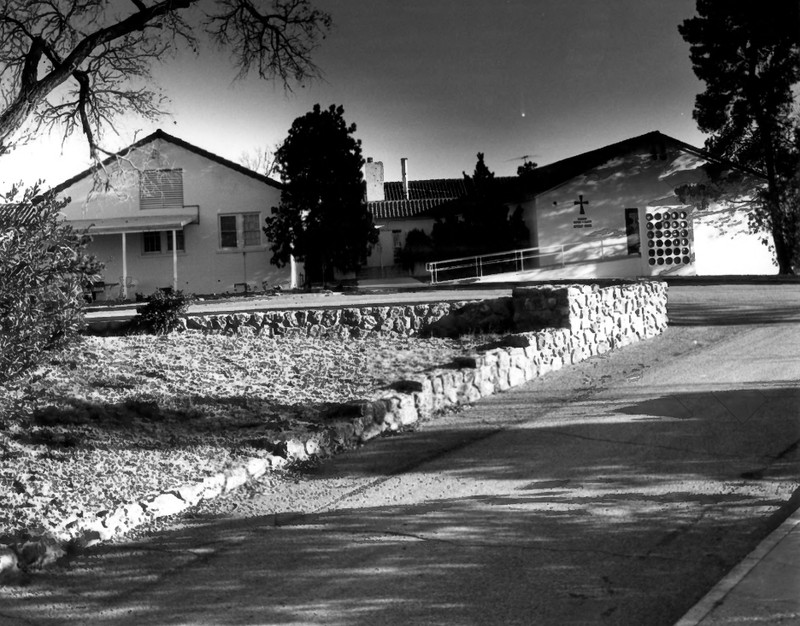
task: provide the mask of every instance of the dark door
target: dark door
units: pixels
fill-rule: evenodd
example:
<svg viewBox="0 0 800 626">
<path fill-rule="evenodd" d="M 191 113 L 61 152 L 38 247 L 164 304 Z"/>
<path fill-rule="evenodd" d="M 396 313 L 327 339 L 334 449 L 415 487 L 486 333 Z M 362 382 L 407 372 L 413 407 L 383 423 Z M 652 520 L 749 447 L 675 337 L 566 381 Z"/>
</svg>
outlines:
<svg viewBox="0 0 800 626">
<path fill-rule="evenodd" d="M 639 225 L 639 216 L 637 208 L 625 208 L 625 224 L 626 230 L 628 255 L 641 255 L 641 245 Z"/>
</svg>

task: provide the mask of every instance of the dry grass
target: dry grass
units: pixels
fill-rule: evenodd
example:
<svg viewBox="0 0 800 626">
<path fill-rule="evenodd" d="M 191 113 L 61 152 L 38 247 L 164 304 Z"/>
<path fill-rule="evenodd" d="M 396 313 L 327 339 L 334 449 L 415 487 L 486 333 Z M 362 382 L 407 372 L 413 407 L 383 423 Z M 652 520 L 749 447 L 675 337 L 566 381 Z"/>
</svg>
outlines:
<svg viewBox="0 0 800 626">
<path fill-rule="evenodd" d="M 63 535 L 64 524 L 85 512 L 101 510 L 203 478 L 249 456 L 266 453 L 249 444 L 255 438 L 314 428 L 314 412 L 321 404 L 356 399 L 409 374 L 443 364 L 472 349 L 481 338 L 462 340 L 395 338 L 349 340 L 207 335 L 189 332 L 164 336 L 87 337 L 56 355 L 27 379 L 0 389 L 0 536 L 25 530 Z"/>
</svg>

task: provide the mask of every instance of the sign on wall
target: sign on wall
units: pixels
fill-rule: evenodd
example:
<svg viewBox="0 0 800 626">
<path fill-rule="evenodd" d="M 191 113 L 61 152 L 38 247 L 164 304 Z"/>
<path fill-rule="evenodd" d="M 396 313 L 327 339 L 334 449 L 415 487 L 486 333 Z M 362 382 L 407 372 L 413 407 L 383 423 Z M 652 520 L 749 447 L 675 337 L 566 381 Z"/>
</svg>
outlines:
<svg viewBox="0 0 800 626">
<path fill-rule="evenodd" d="M 579 217 L 573 221 L 573 228 L 592 228 L 592 221 L 586 214 L 584 206 L 589 204 L 589 201 L 584 199 L 582 194 L 580 194 L 579 199 L 574 201 L 574 205 L 580 206 Z"/>
</svg>

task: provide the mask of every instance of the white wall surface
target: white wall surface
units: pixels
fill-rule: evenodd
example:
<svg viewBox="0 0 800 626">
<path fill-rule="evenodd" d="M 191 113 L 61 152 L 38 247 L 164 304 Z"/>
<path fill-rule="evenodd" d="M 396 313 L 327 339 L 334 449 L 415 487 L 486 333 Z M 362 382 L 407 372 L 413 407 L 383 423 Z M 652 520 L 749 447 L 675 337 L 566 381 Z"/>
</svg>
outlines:
<svg viewBox="0 0 800 626">
<path fill-rule="evenodd" d="M 705 162 L 701 157 L 669 144 L 654 160 L 651 149 L 645 146 L 593 168 L 561 185 L 538 196 L 535 201 L 526 205 L 526 222 L 535 224 L 539 247 L 580 244 L 569 259 L 573 261 L 595 258 L 598 242 L 603 241 L 604 250 L 626 255 L 625 208 L 638 208 L 642 246 L 642 255 L 636 275 L 683 274 L 775 274 L 776 269 L 766 248 L 761 245 L 759 236 L 747 232 L 744 214 L 726 208 L 725 230 L 718 230 L 706 212 L 697 210 L 680 202 L 674 191 L 681 184 L 700 181 L 706 176 L 700 168 Z M 645 216 L 665 211 L 685 211 L 694 225 L 693 255 L 691 264 L 653 267 L 648 264 Z M 575 204 L 581 194 L 586 201 L 585 216 L 591 220 L 591 228 L 573 228 L 579 216 L 579 206 Z"/>
<path fill-rule="evenodd" d="M 261 288 L 262 284 L 289 286 L 289 267 L 277 268 L 269 262 L 271 255 L 265 235 L 261 232 L 261 245 L 241 250 L 225 250 L 220 247 L 219 228 L 219 215 L 258 212 L 260 226 L 280 199 L 280 190 L 168 141 L 157 139 L 137 150 L 131 166 L 124 164 L 110 168 L 113 189 L 108 191 L 93 190 L 94 180 L 90 177 L 79 180 L 61 194 L 73 199 L 64 211 L 67 220 L 98 220 L 98 225 L 105 218 L 156 216 L 186 213 L 198 208 L 199 221 L 184 227 L 185 252 L 177 252 L 178 288 L 189 293 L 204 294 L 234 291 L 234 284 L 246 282 Z M 172 286 L 173 260 L 164 240 L 161 254 L 144 254 L 141 233 L 127 234 L 127 273 L 138 283 L 131 291 L 148 294 L 158 288 Z M 144 169 L 183 168 L 184 205 L 191 209 L 139 209 L 138 179 L 134 167 Z M 97 235 L 90 250 L 106 263 L 105 282 L 118 282 L 122 273 L 122 235 Z"/>
</svg>

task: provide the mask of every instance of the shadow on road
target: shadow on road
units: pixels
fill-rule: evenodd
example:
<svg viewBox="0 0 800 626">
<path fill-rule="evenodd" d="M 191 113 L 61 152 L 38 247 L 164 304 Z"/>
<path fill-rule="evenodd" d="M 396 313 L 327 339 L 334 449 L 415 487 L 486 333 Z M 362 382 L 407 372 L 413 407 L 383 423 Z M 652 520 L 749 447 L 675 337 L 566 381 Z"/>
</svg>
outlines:
<svg viewBox="0 0 800 626">
<path fill-rule="evenodd" d="M 707 304 L 669 304 L 668 309 L 669 323 L 673 326 L 696 326 L 780 324 L 800 321 L 800 306 L 787 306 L 771 307 L 756 303 L 750 306 L 744 305 L 732 305 L 711 302 Z"/>
<path fill-rule="evenodd" d="M 341 467 L 336 459 L 308 478 L 321 481 L 332 475 L 378 473 L 379 454 L 404 455 L 404 445 L 430 451 L 427 462 L 373 484 L 367 493 L 352 493 L 329 512 L 302 515 L 290 509 L 253 520 L 198 517 L 152 539 L 99 547 L 75 562 L 69 571 L 44 573 L 24 592 L 24 614 L 35 624 L 62 624 L 67 606 L 76 623 L 198 623 L 367 625 L 378 624 L 561 624 L 567 615 L 573 623 L 672 624 L 776 525 L 800 473 L 797 387 L 764 388 L 706 389 L 688 393 L 632 393 L 620 404 L 601 399 L 580 400 L 563 411 L 498 432 L 489 425 L 459 430 L 424 431 L 364 449 Z M 523 416 L 532 410 L 526 395 L 499 395 L 491 405 Z"/>
</svg>

